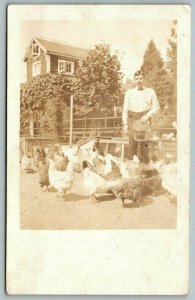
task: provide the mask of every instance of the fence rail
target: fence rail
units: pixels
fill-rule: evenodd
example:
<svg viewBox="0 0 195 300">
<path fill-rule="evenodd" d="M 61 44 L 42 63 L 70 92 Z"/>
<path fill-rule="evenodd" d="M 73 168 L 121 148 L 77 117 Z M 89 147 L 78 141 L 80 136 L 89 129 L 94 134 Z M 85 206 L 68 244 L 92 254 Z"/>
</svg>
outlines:
<svg viewBox="0 0 195 300">
<path fill-rule="evenodd" d="M 122 117 L 103 117 L 101 118 L 95 117 L 91 118 L 81 118 L 73 120 L 73 142 L 75 143 L 83 139 L 83 140 L 97 136 L 101 136 L 120 137 L 122 134 Z M 160 132 L 164 130 L 166 131 L 173 130 L 172 124 L 176 119 L 176 115 L 162 115 L 158 114 L 158 115 L 152 118 L 151 126 L 152 130 Z M 65 143 L 69 143 L 70 135 L 70 122 L 71 121 L 67 120 L 60 123 L 58 136 L 60 141 Z M 34 132 L 33 137 L 41 137 L 41 129 L 37 121 L 34 127 Z"/>
<path fill-rule="evenodd" d="M 73 122 L 73 141 L 74 143 L 81 139 L 85 139 L 96 136 L 103 136 L 107 135 L 112 136 L 119 136 L 121 135 L 122 125 L 122 121 L 121 117 L 103 117 L 101 118 L 95 117 L 91 118 L 84 118 L 74 119 Z M 62 122 L 62 127 L 60 128 L 60 132 L 59 134 L 61 139 L 65 138 L 66 139 L 69 137 L 70 127 L 68 122 Z"/>
</svg>

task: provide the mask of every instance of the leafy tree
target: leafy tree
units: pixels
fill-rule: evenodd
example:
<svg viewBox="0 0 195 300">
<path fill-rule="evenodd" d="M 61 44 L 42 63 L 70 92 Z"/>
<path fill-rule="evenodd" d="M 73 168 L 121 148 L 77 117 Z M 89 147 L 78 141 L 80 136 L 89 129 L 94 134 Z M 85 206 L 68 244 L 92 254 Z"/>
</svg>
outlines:
<svg viewBox="0 0 195 300">
<path fill-rule="evenodd" d="M 168 40 L 169 46 L 167 50 L 167 61 L 166 66 L 168 71 L 176 78 L 177 70 L 177 36 L 176 27 L 177 21 L 174 21 L 173 24 L 173 28 L 171 30 L 171 36 Z"/>
<path fill-rule="evenodd" d="M 174 21 L 173 23 L 173 27 L 171 30 L 171 36 L 168 40 L 169 46 L 167 50 L 167 58 L 166 67 L 169 74 L 174 87 L 173 90 L 173 102 L 174 110 L 176 111 L 177 92 L 177 34 L 176 27 L 177 21 Z"/>
<path fill-rule="evenodd" d="M 59 74 L 45 74 L 36 77 L 27 84 L 22 86 L 20 92 L 21 130 L 22 133 L 29 133 L 30 120 L 37 121 L 39 122 L 41 130 L 41 134 L 46 135 L 50 135 L 57 136 L 60 130 L 59 126 L 62 126 L 59 121 L 62 120 L 66 105 L 68 95 L 71 90 L 71 81 L 65 75 Z"/>
<path fill-rule="evenodd" d="M 171 78 L 170 74 L 166 70 L 164 62 L 158 49 L 157 49 L 155 44 L 153 40 L 152 39 L 149 43 L 144 55 L 143 65 L 142 63 L 141 69 L 144 73 L 145 82 L 146 86 L 150 87 L 155 89 L 156 92 L 162 109 L 165 107 L 169 106 L 170 110 L 170 111 L 174 109 L 173 97 L 174 85 Z"/>
<path fill-rule="evenodd" d="M 75 101 L 74 102 L 75 114 L 81 116 L 85 115 L 89 115 L 96 111 L 96 116 L 109 115 L 113 110 L 114 105 L 118 105 L 122 101 L 121 84 L 122 74 L 120 71 L 120 64 L 116 55 L 110 53 L 110 49 L 109 45 L 105 44 L 100 44 L 95 46 L 95 48 L 90 50 L 87 57 L 77 71 L 76 78 L 73 89 L 74 97 Z"/>
</svg>

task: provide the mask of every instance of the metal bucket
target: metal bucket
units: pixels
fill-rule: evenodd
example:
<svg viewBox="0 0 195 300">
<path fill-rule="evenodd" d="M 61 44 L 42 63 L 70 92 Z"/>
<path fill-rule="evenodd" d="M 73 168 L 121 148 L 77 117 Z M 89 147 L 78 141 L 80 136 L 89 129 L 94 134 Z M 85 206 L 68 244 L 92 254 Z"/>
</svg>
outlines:
<svg viewBox="0 0 195 300">
<path fill-rule="evenodd" d="M 135 120 L 133 123 L 134 139 L 134 140 L 142 142 L 143 141 L 147 141 L 150 137 L 150 126 L 149 122 L 148 122 L 144 124 L 140 122 L 142 121 L 139 120 Z"/>
</svg>

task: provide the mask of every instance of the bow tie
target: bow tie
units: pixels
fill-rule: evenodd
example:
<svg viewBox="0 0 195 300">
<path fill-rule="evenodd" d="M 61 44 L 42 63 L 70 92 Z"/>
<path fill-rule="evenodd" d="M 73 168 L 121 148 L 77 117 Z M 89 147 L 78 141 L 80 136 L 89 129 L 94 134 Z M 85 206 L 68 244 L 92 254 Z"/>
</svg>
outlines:
<svg viewBox="0 0 195 300">
<path fill-rule="evenodd" d="M 141 88 L 138 88 L 138 90 L 143 90 L 143 87 L 139 87 Z"/>
</svg>

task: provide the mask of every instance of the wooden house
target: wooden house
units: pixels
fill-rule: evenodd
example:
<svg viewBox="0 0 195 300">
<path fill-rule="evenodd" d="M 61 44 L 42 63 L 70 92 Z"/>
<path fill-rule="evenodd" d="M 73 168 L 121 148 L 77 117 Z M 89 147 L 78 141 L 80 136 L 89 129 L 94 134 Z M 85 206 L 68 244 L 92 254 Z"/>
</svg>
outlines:
<svg viewBox="0 0 195 300">
<path fill-rule="evenodd" d="M 33 38 L 30 43 L 27 49 L 24 57 L 24 61 L 26 64 L 26 82 L 21 84 L 21 88 L 27 86 L 29 82 L 37 76 L 49 73 L 52 74 L 62 74 L 66 76 L 70 79 L 74 79 L 77 69 L 82 62 L 88 54 L 88 50 L 86 49 L 76 47 L 45 39 L 41 38 Z M 30 120 L 30 125 L 28 133 L 23 133 L 22 135 L 33 137 L 37 137 L 41 135 L 40 126 L 39 120 L 34 116 Z M 63 111 L 64 118 L 67 122 L 70 116 L 70 95 L 67 95 L 65 100 L 64 113 Z"/>
<path fill-rule="evenodd" d="M 68 76 L 74 76 L 77 68 L 84 58 L 87 56 L 88 50 L 59 43 L 40 38 L 33 38 L 29 46 L 26 51 L 25 57 L 24 58 L 24 62 L 26 62 L 27 70 L 27 83 L 36 76 L 41 74 L 50 73 L 62 73 Z"/>
</svg>

